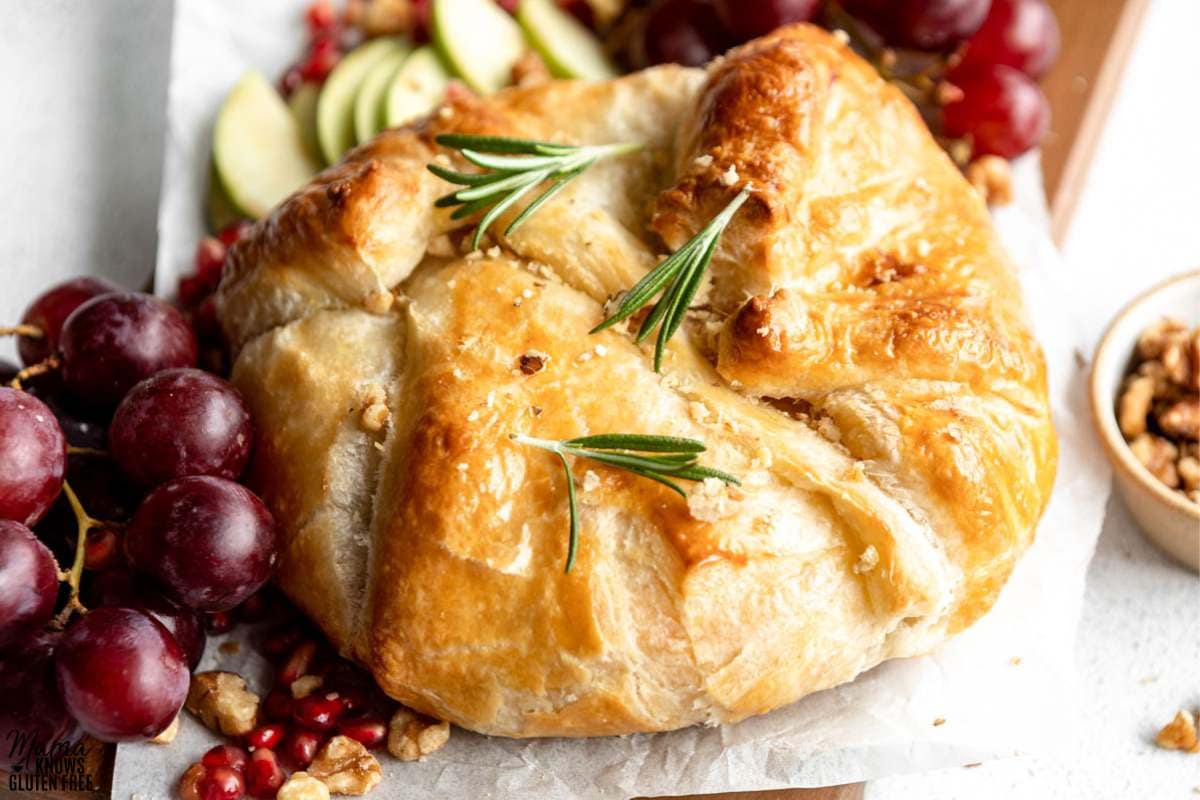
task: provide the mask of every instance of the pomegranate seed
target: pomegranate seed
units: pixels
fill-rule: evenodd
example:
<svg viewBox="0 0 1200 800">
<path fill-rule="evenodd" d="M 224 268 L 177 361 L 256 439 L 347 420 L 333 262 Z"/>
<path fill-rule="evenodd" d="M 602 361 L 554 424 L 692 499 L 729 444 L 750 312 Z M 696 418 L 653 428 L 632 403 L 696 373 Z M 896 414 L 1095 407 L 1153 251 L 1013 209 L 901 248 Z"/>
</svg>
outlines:
<svg viewBox="0 0 1200 800">
<path fill-rule="evenodd" d="M 316 33 L 334 28 L 337 23 L 336 13 L 331 3 L 326 0 L 318 0 L 308 7 L 306 14 L 306 21 L 310 31 Z"/>
<path fill-rule="evenodd" d="M 221 341 L 223 333 L 218 320 L 215 295 L 210 294 L 197 306 L 191 317 L 192 328 L 198 338 L 207 341 Z"/>
<path fill-rule="evenodd" d="M 227 632 L 233 628 L 233 620 L 231 616 L 228 612 L 213 612 L 205 615 L 205 627 L 209 634 L 222 634 Z"/>
<path fill-rule="evenodd" d="M 274 750 L 285 736 L 286 730 L 283 725 L 275 723 L 261 725 L 246 736 L 247 744 L 253 748 L 265 748 L 269 750 Z"/>
<path fill-rule="evenodd" d="M 296 723 L 306 728 L 319 731 L 327 731 L 332 729 L 345 710 L 344 704 L 336 694 L 322 696 L 312 695 L 299 699 L 294 703 L 292 717 Z"/>
<path fill-rule="evenodd" d="M 255 798 L 274 798 L 284 781 L 284 773 L 277 760 L 275 753 L 268 749 L 258 749 L 251 754 L 250 761 L 246 771 L 247 792 Z"/>
<path fill-rule="evenodd" d="M 245 781 L 241 772 L 227 767 L 207 767 L 206 775 L 197 782 L 197 792 L 201 800 L 239 800 L 245 792 Z"/>
<path fill-rule="evenodd" d="M 277 676 L 278 682 L 286 687 L 299 678 L 309 673 L 316 656 L 317 646 L 314 641 L 308 640 L 302 642 L 293 649 L 287 660 L 280 669 Z"/>
<path fill-rule="evenodd" d="M 383 745 L 387 737 L 387 726 L 382 720 L 369 718 L 345 720 L 338 722 L 337 730 L 339 734 L 346 736 L 359 742 L 369 749 L 375 749 Z"/>
<path fill-rule="evenodd" d="M 340 58 L 340 54 L 335 46 L 328 48 L 314 49 L 300 66 L 300 74 L 305 81 L 318 82 L 323 82 L 338 62 Z"/>
<path fill-rule="evenodd" d="M 282 96 L 286 98 L 291 96 L 291 94 L 303 84 L 304 78 L 299 65 L 294 65 L 284 72 L 279 81 L 279 91 Z"/>
<path fill-rule="evenodd" d="M 293 699 L 288 691 L 276 688 L 269 692 L 262 704 L 262 712 L 266 719 L 283 722 L 291 720 Z"/>
<path fill-rule="evenodd" d="M 95 528 L 88 531 L 85 546 L 85 568 L 95 571 L 102 571 L 117 566 L 120 559 L 120 538 L 117 532 L 108 528 Z"/>
<path fill-rule="evenodd" d="M 248 758 L 246 751 L 239 747 L 227 744 L 215 746 L 206 752 L 201 759 L 201 764 L 205 767 L 211 768 L 220 767 L 226 767 L 234 770 L 241 771 L 245 768 Z"/>
<path fill-rule="evenodd" d="M 266 617 L 270 610 L 269 603 L 262 591 L 253 595 L 234 610 L 239 621 L 249 623 L 259 622 Z"/>
<path fill-rule="evenodd" d="M 305 730 L 294 730 L 285 740 L 280 749 L 280 754 L 290 765 L 297 769 L 306 769 L 311 763 L 324 740 L 321 734 Z"/>
<path fill-rule="evenodd" d="M 192 763 L 184 773 L 180 780 L 178 788 L 179 794 L 182 800 L 200 800 L 198 785 L 201 779 L 207 775 L 207 769 L 203 764 L 197 763 Z"/>
<path fill-rule="evenodd" d="M 252 222 L 243 219 L 233 222 L 222 229 L 217 235 L 218 240 L 227 247 L 230 247 L 246 235 L 252 226 Z"/>
<path fill-rule="evenodd" d="M 300 629 L 295 625 L 290 624 L 275 628 L 267 633 L 261 644 L 262 651 L 271 659 L 277 659 L 292 652 L 301 640 L 303 635 Z"/>
</svg>

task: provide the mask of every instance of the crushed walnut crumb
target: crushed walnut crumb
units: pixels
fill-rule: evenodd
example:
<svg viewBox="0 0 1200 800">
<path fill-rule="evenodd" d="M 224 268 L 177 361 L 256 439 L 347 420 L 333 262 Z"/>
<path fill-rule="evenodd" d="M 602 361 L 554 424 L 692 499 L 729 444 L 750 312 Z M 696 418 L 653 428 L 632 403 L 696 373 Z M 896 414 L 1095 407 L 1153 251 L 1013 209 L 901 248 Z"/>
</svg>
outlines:
<svg viewBox="0 0 1200 800">
<path fill-rule="evenodd" d="M 1177 319 L 1165 318 L 1148 327 L 1139 338 L 1135 351 L 1135 366 L 1123 382 L 1116 404 L 1117 423 L 1135 458 L 1165 486 L 1200 504 L 1200 327 L 1190 329 Z"/>
<path fill-rule="evenodd" d="M 718 478 L 710 477 L 696 484 L 688 496 L 687 502 L 689 513 L 694 519 L 704 522 L 715 522 L 729 517 L 737 512 L 737 504 L 743 498 L 739 491 Z"/>
<path fill-rule="evenodd" d="M 1155 739 L 1156 744 L 1161 748 L 1194 753 L 1200 752 L 1200 741 L 1198 737 L 1195 719 L 1191 712 L 1180 708 L 1172 720 L 1159 731 Z"/>
<path fill-rule="evenodd" d="M 338 735 L 329 740 L 318 753 L 308 768 L 308 774 L 325 784 L 332 794 L 361 795 L 371 790 L 382 778 L 381 768 L 376 758 L 370 754 L 363 744 L 346 736 Z"/>
<path fill-rule="evenodd" d="M 519 356 L 518 361 L 518 365 L 521 372 L 526 375 L 532 375 L 542 370 L 550 360 L 550 355 L 544 351 L 531 349 Z"/>
<path fill-rule="evenodd" d="M 1006 205 L 1013 201 L 1013 190 L 1011 169 L 1008 161 L 1000 156 L 992 155 L 984 155 L 972 161 L 966 168 L 966 177 L 970 183 L 989 205 Z"/>
<path fill-rule="evenodd" d="M 401 707 L 395 713 L 390 721 L 387 748 L 390 754 L 403 761 L 416 761 L 438 750 L 448 742 L 450 735 L 449 723 L 424 717 L 406 708 Z"/>
<path fill-rule="evenodd" d="M 395 296 L 389 291 L 385 289 L 381 289 L 372 292 L 366 297 L 365 306 L 370 313 L 378 315 L 386 314 L 392 307 L 395 301 Z"/>
<path fill-rule="evenodd" d="M 307 697 L 323 684 L 323 677 L 316 675 L 304 675 L 292 682 L 289 688 L 293 698 L 300 699 Z"/>
<path fill-rule="evenodd" d="M 736 168 L 736 166 L 731 164 L 727 170 L 722 174 L 720 180 L 723 185 L 729 187 L 736 185 L 739 179 L 739 174 Z"/>
<path fill-rule="evenodd" d="M 248 733 L 257 726 L 259 697 L 247 689 L 244 679 L 235 673 L 220 671 L 195 673 L 192 678 L 185 704 L 186 709 L 199 718 L 204 725 L 215 732 L 228 736 L 241 736 Z"/>
<path fill-rule="evenodd" d="M 177 714 L 176 716 L 166 728 L 158 734 L 148 740 L 152 743 L 165 745 L 170 744 L 175 738 L 179 729 L 179 718 Z"/>
<path fill-rule="evenodd" d="M 877 548 L 873 545 L 868 545 L 863 551 L 852 569 L 855 574 L 863 574 L 868 573 L 875 569 L 879 564 L 880 558 Z"/>
</svg>

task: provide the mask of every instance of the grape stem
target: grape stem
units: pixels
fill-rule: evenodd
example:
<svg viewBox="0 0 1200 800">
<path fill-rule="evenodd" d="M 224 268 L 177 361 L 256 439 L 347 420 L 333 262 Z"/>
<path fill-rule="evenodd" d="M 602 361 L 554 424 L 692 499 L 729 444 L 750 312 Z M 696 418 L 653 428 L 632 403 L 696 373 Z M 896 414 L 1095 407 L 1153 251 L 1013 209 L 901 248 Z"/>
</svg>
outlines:
<svg viewBox="0 0 1200 800">
<path fill-rule="evenodd" d="M 61 364 L 61 358 L 57 355 L 52 355 L 47 358 L 20 371 L 10 382 L 10 387 L 19 390 L 23 389 L 22 382 L 57 369 Z"/>
<path fill-rule="evenodd" d="M 55 625 L 60 629 L 65 626 L 73 612 L 87 613 L 87 610 L 79 599 L 82 575 L 86 558 L 87 533 L 93 528 L 106 524 L 91 517 L 87 514 L 80 501 L 68 482 L 64 481 L 63 492 L 67 498 L 77 522 L 77 538 L 73 563 L 69 571 L 60 571 L 59 579 L 70 585 L 70 596 L 66 604 L 55 620 Z"/>
<path fill-rule="evenodd" d="M 43 330 L 36 326 L 25 324 L 19 324 L 14 326 L 0 326 L 0 336 L 9 336 L 14 335 L 42 339 L 45 335 Z"/>
<path fill-rule="evenodd" d="M 68 455 L 75 456 L 99 457 L 106 458 L 110 456 L 108 451 L 96 448 L 68 445 L 67 449 Z"/>
</svg>

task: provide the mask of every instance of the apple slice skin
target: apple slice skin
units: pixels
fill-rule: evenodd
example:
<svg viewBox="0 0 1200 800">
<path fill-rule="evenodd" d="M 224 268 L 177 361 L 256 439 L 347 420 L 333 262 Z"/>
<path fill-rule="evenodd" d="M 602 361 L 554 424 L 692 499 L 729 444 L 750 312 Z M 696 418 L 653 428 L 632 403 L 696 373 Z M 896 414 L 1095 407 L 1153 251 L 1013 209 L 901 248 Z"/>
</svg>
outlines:
<svg viewBox="0 0 1200 800">
<path fill-rule="evenodd" d="M 288 100 L 288 105 L 299 127 L 302 140 L 310 156 L 316 161 L 325 165 L 317 137 L 316 120 L 316 109 L 321 87 L 317 84 L 305 82 L 294 90 Z"/>
<path fill-rule="evenodd" d="M 492 0 L 433 0 L 431 27 L 435 46 L 447 65 L 474 90 L 489 95 L 511 82 L 511 68 L 527 48 L 520 26 Z"/>
<path fill-rule="evenodd" d="M 317 104 L 317 132 L 322 156 L 328 164 L 336 163 L 356 143 L 354 128 L 354 102 L 360 86 L 373 66 L 380 60 L 406 46 L 403 39 L 395 36 L 369 40 L 344 56 L 323 84 Z"/>
<path fill-rule="evenodd" d="M 568 13 L 559 8 L 553 0 L 521 0 L 516 13 L 517 20 L 531 46 L 542 58 L 553 75 L 560 78 L 594 80 L 602 80 L 615 77 L 618 73 L 606 56 L 599 40 L 591 32 Z"/>
<path fill-rule="evenodd" d="M 361 145 L 383 129 L 384 117 L 384 104 L 388 90 L 396 74 L 410 54 L 408 48 L 403 48 L 381 59 L 372 67 L 360 86 L 354 102 L 354 127 L 356 142 Z"/>
<path fill-rule="evenodd" d="M 384 114 L 387 127 L 395 127 L 405 124 L 428 113 L 443 99 L 450 76 L 433 47 L 424 45 L 410 54 L 395 76 L 386 93 L 384 108 Z"/>
<path fill-rule="evenodd" d="M 213 136 L 213 164 L 221 185 L 236 212 L 252 219 L 259 218 L 309 180 L 319 170 L 319 165 L 306 152 L 299 128 L 286 103 L 262 75 L 248 70 L 229 93 L 218 113 Z"/>
</svg>

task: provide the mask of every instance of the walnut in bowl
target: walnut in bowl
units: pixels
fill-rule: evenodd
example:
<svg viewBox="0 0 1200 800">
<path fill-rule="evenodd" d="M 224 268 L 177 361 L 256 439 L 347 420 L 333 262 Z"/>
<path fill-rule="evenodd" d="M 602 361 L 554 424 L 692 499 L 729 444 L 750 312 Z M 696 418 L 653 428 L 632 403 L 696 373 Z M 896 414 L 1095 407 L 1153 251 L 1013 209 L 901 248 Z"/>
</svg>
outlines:
<svg viewBox="0 0 1200 800">
<path fill-rule="evenodd" d="M 1200 447 L 1197 442 L 1200 425 L 1200 270 L 1175 277 L 1138 297 L 1119 313 L 1100 342 L 1093 364 L 1090 389 L 1093 419 L 1113 467 L 1116 485 L 1142 530 L 1174 559 L 1200 571 Z"/>
</svg>

